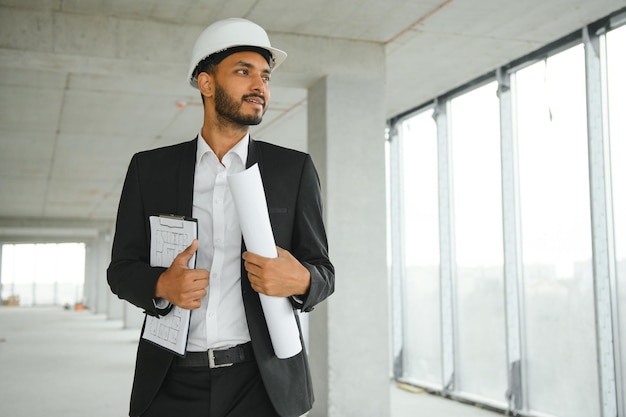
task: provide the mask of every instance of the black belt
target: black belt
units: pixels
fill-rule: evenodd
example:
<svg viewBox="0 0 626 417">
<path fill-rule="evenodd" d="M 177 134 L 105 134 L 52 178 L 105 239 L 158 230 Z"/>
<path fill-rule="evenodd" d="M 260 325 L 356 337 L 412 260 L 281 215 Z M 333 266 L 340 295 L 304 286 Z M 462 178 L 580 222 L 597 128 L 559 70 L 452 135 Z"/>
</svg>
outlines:
<svg viewBox="0 0 626 417">
<path fill-rule="evenodd" d="M 185 357 L 177 357 L 177 365 L 183 367 L 202 367 L 215 368 L 231 366 L 238 363 L 254 361 L 254 354 L 251 342 L 224 349 L 210 349 L 204 352 L 186 352 Z"/>
</svg>

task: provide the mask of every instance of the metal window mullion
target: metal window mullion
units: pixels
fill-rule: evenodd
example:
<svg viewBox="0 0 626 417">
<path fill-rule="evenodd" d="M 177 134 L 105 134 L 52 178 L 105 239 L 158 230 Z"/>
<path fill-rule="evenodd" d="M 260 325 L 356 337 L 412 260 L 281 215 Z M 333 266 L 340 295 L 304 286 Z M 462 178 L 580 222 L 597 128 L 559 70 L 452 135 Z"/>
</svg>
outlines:
<svg viewBox="0 0 626 417">
<path fill-rule="evenodd" d="M 437 125 L 438 159 L 439 222 L 440 248 L 440 282 L 441 316 L 442 362 L 442 374 L 443 396 L 455 389 L 455 313 L 454 304 L 455 300 L 453 239 L 452 198 L 452 179 L 450 163 L 451 157 L 448 115 L 448 100 L 436 101 L 434 117 Z"/>
<path fill-rule="evenodd" d="M 402 175 L 401 140 L 398 130 L 399 121 L 389 128 L 389 154 L 390 198 L 391 279 L 392 315 L 392 351 L 393 359 L 392 370 L 394 378 L 398 379 L 404 376 L 404 330 L 406 325 L 404 318 L 404 284 L 405 278 L 404 235 L 403 199 L 402 190 L 403 179 Z"/>
<path fill-rule="evenodd" d="M 2 271 L 3 251 L 4 245 L 1 240 L 0 243 L 0 300 L 4 299 L 3 298 L 3 279 L 6 277 L 3 277 Z"/>
<path fill-rule="evenodd" d="M 513 96 L 514 92 L 511 86 L 511 75 L 500 68 L 497 73 L 498 79 L 498 92 L 500 108 L 502 203 L 504 265 L 505 308 L 506 316 L 506 336 L 508 380 L 507 398 L 509 410 L 515 413 L 521 412 L 524 406 L 524 394 L 522 372 L 522 304 L 521 300 L 522 288 L 522 281 L 520 243 L 517 174 L 516 132 Z"/>
<path fill-rule="evenodd" d="M 31 259 L 35 260 L 34 265 L 34 269 L 32 279 L 33 279 L 32 284 L 32 306 L 37 306 L 37 289 L 38 283 L 37 268 L 38 264 L 39 266 L 37 250 L 39 244 L 35 244 L 34 246 L 33 244 L 33 252 L 31 258 Z"/>
<path fill-rule="evenodd" d="M 613 417 L 617 415 L 616 372 L 615 355 L 613 341 L 613 329 L 611 289 L 614 271 L 610 266 L 613 261 L 612 224 L 609 206 L 610 194 L 608 190 L 608 181 L 607 168 L 609 164 L 606 151 L 608 131 L 607 124 L 605 95 L 603 91 L 604 68 L 601 62 L 602 58 L 600 38 L 595 34 L 590 34 L 587 27 L 582 30 L 585 52 L 587 107 L 587 119 L 589 162 L 593 262 L 597 344 L 601 407 L 601 416 L 606 417 Z"/>
</svg>

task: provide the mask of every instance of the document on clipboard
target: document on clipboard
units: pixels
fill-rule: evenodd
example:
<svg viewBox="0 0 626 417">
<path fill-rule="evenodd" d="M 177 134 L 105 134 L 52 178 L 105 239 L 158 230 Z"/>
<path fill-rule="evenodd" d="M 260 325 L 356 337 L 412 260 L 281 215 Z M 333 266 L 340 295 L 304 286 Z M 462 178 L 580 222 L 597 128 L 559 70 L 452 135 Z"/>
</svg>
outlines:
<svg viewBox="0 0 626 417">
<path fill-rule="evenodd" d="M 196 219 L 172 215 L 154 215 L 149 217 L 151 233 L 150 252 L 150 266 L 169 267 L 176 256 L 190 245 L 193 240 L 197 238 L 198 232 Z M 159 317 L 147 316 L 142 338 L 158 345 L 179 355 L 185 355 L 190 319 L 190 310 L 174 306 L 167 315 Z M 188 264 L 189 268 L 195 268 L 196 253 L 194 254 Z"/>
</svg>

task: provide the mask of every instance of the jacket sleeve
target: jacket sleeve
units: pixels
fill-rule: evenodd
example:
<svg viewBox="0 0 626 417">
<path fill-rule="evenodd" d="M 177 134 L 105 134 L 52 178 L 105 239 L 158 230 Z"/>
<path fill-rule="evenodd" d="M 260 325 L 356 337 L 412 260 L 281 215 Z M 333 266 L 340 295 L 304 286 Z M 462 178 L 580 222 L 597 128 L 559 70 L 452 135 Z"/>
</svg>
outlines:
<svg viewBox="0 0 626 417">
<path fill-rule="evenodd" d="M 150 238 L 148 214 L 144 208 L 139 170 L 140 158 L 135 154 L 130 163 L 122 190 L 118 211 L 115 233 L 112 249 L 111 262 L 107 270 L 107 279 L 111 289 L 120 299 L 126 300 L 140 308 L 144 309 L 147 314 L 156 316 L 158 311 L 154 301 L 156 282 L 165 268 L 149 266 L 150 253 L 149 244 Z"/>
<path fill-rule="evenodd" d="M 292 246 L 292 253 L 310 272 L 311 279 L 310 288 L 304 296 L 295 298 L 301 302 L 293 301 L 295 306 L 305 312 L 313 310 L 314 306 L 324 300 L 334 292 L 335 277 L 334 268 L 329 258 L 327 238 L 323 220 L 323 211 L 319 177 L 310 156 L 306 155 L 301 175 L 296 205 Z"/>
</svg>

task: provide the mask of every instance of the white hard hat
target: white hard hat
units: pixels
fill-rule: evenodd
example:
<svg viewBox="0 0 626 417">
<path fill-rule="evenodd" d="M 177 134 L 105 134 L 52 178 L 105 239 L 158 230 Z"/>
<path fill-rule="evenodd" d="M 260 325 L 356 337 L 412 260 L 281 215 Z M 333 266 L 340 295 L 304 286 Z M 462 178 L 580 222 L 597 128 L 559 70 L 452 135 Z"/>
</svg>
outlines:
<svg viewBox="0 0 626 417">
<path fill-rule="evenodd" d="M 231 18 L 218 21 L 207 27 L 199 36 L 194 44 L 188 76 L 189 81 L 192 86 L 197 88 L 197 81 L 194 77 L 194 72 L 198 64 L 207 57 L 215 53 L 220 52 L 233 47 L 242 46 L 249 46 L 261 48 L 269 51 L 272 57 L 270 64 L 273 69 L 279 66 L 285 59 L 287 55 L 284 51 L 271 47 L 270 41 L 268 35 L 262 27 L 248 20 L 240 18 Z"/>
</svg>

